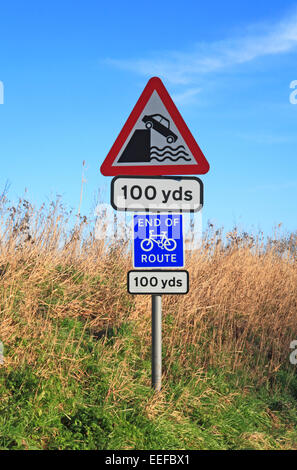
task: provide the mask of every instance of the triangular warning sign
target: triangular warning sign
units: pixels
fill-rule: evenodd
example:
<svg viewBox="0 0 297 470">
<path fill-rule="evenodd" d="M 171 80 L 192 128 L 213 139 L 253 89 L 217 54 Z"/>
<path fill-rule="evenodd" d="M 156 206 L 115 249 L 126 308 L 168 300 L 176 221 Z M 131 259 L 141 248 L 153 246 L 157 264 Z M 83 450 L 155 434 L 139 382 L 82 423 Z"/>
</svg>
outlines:
<svg viewBox="0 0 297 470">
<path fill-rule="evenodd" d="M 101 167 L 101 173 L 106 176 L 125 175 L 169 175 L 192 174 L 204 174 L 208 172 L 209 165 L 162 82 L 158 77 L 153 77 L 149 81 L 115 142 L 103 163 Z"/>
</svg>

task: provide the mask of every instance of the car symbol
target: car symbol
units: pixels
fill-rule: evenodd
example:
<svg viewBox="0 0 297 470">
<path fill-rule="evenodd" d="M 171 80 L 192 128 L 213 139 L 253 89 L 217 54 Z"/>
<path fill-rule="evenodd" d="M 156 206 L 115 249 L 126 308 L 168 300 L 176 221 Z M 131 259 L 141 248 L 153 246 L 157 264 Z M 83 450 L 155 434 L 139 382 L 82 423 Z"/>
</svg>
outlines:
<svg viewBox="0 0 297 470">
<path fill-rule="evenodd" d="M 152 115 L 145 115 L 142 119 L 142 120 L 145 124 L 146 128 L 150 129 L 151 128 L 158 132 L 165 137 L 168 143 L 172 143 L 177 141 L 178 137 L 175 133 L 170 130 L 170 123 L 168 119 L 167 119 L 163 116 L 159 114 L 154 114 Z"/>
</svg>

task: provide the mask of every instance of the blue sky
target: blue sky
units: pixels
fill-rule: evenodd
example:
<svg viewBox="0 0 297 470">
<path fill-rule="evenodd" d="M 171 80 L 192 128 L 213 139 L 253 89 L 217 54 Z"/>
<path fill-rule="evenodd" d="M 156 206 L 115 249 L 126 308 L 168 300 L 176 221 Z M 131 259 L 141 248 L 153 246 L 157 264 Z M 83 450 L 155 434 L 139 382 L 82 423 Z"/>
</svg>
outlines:
<svg viewBox="0 0 297 470">
<path fill-rule="evenodd" d="M 67 0 L 46 2 L 8 0 L 1 2 L 0 55 L 0 79 L 4 85 L 4 104 L 0 104 L 0 157 L 1 161 L 0 190 L 9 179 L 11 199 L 15 199 L 27 190 L 27 197 L 38 205 L 60 193 L 68 205 L 77 208 L 79 203 L 82 163 L 86 161 L 85 179 L 82 212 L 87 214 L 94 205 L 95 196 L 99 188 L 105 187 L 108 194 L 110 179 L 100 175 L 99 168 L 149 78 L 156 75 L 161 77 L 210 164 L 210 172 L 202 177 L 205 187 L 204 223 L 209 219 L 216 225 L 229 229 L 235 224 L 245 229 L 264 230 L 267 234 L 280 222 L 289 231 L 296 230 L 297 200 L 297 105 L 289 103 L 290 83 L 297 78 L 297 1 L 291 1 L 189 1 L 163 0 L 112 2 Z"/>
</svg>

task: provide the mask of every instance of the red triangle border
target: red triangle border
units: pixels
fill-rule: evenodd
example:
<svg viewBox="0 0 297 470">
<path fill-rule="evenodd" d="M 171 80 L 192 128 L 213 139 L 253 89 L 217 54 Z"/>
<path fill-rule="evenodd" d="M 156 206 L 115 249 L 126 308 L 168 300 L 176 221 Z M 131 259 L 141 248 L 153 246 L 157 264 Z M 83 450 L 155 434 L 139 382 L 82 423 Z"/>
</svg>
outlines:
<svg viewBox="0 0 297 470">
<path fill-rule="evenodd" d="M 168 175 L 193 174 L 206 174 L 209 170 L 209 164 L 182 117 L 160 78 L 154 76 L 148 82 L 136 104 L 122 129 L 101 166 L 100 171 L 104 176 L 147 175 L 155 176 Z M 170 165 L 130 166 L 112 166 L 120 151 L 150 98 L 155 90 L 159 96 L 191 152 L 197 163 L 192 165 Z"/>
</svg>

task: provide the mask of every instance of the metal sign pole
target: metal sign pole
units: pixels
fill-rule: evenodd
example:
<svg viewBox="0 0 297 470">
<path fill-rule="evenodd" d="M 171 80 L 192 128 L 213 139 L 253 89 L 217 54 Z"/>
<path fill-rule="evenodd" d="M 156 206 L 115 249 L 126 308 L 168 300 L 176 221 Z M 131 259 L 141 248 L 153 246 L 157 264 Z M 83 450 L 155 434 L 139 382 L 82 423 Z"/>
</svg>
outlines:
<svg viewBox="0 0 297 470">
<path fill-rule="evenodd" d="M 172 100 L 160 78 L 154 77 L 150 79 L 115 142 L 101 166 L 101 173 L 105 176 L 114 176 L 111 186 L 111 204 L 114 210 L 128 212 L 142 212 L 133 216 L 133 269 L 138 267 L 127 274 L 127 286 L 129 294 L 152 295 L 152 388 L 156 391 L 161 391 L 162 373 L 162 313 L 161 296 L 167 294 L 186 294 L 189 290 L 189 275 L 187 271 L 175 270 L 185 266 L 183 219 L 183 212 L 199 212 L 203 206 L 203 183 L 198 177 L 164 175 L 164 171 L 174 175 L 204 174 L 209 171 L 209 164 Z M 169 154 L 175 158 L 167 157 L 173 162 L 164 165 L 164 154 Z"/>
<path fill-rule="evenodd" d="M 160 391 L 161 387 L 162 377 L 162 310 L 161 295 L 152 295 L 152 386 L 156 391 Z"/>
</svg>

